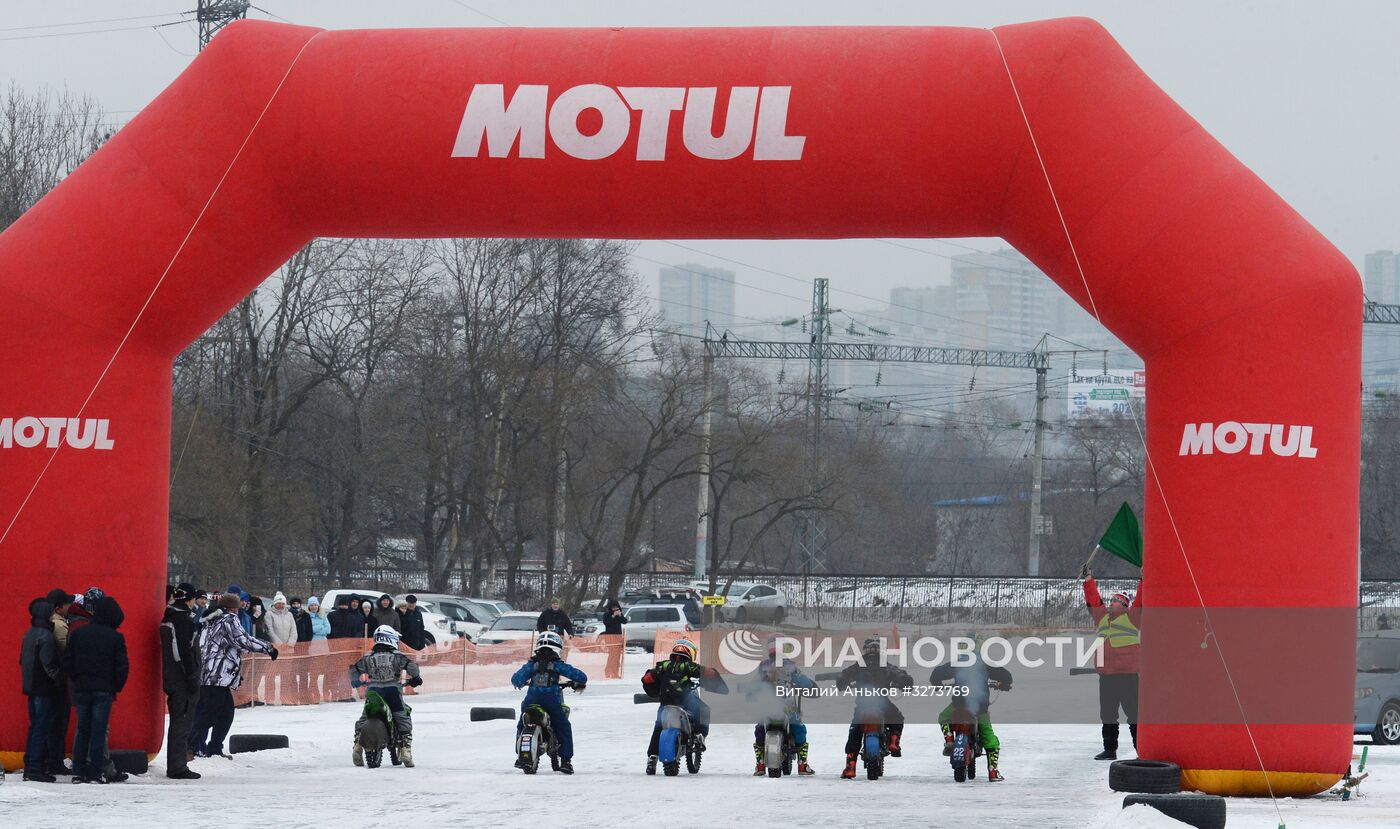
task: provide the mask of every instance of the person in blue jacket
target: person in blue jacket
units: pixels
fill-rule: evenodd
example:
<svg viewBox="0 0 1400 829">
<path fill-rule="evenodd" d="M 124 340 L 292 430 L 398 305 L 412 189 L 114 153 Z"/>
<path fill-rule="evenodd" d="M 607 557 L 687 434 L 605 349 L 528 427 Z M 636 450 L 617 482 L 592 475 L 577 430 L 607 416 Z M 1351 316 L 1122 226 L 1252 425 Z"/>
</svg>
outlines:
<svg viewBox="0 0 1400 829">
<path fill-rule="evenodd" d="M 560 772 L 572 775 L 573 739 L 572 730 L 562 698 L 562 690 L 559 684 L 561 676 L 574 682 L 576 691 L 582 691 L 588 679 L 585 673 L 562 660 L 564 642 L 559 633 L 545 630 L 538 635 L 535 653 L 512 675 L 511 682 L 516 689 L 530 687 L 521 705 L 522 714 L 530 705 L 538 705 L 548 713 L 551 725 L 559 742 Z M 517 727 L 517 741 L 523 724 L 523 716 Z"/>
</svg>

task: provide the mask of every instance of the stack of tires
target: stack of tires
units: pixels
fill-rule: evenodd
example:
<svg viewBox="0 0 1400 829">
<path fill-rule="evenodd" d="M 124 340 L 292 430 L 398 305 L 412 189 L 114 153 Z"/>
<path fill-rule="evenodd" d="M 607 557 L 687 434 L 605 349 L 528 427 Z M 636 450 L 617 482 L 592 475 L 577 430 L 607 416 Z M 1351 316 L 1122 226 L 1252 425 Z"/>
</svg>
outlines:
<svg viewBox="0 0 1400 829">
<path fill-rule="evenodd" d="M 1115 791 L 1129 793 L 1123 800 L 1123 808 L 1135 805 L 1145 805 L 1197 829 L 1223 829 L 1226 824 L 1226 806 L 1224 798 L 1218 796 L 1181 792 L 1181 770 L 1176 764 L 1160 761 L 1133 759 L 1112 762 L 1109 771 L 1109 787 Z"/>
</svg>

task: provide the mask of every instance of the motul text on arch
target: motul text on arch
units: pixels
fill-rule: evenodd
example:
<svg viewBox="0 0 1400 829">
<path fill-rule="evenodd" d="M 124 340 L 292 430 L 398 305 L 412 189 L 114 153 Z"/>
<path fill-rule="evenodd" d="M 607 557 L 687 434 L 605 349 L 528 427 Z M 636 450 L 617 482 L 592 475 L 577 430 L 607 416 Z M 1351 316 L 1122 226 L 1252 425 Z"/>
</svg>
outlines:
<svg viewBox="0 0 1400 829">
<path fill-rule="evenodd" d="M 1317 450 L 1312 444 L 1313 427 L 1309 425 L 1294 425 L 1227 421 L 1218 424 L 1210 423 L 1185 424 L 1180 448 L 1179 455 L 1237 454 L 1245 452 L 1250 455 L 1262 455 L 1266 452 L 1281 457 L 1316 458 Z"/>
<path fill-rule="evenodd" d="M 37 417 L 28 416 L 16 418 L 0 418 L 0 449 L 23 448 L 58 448 L 61 444 L 76 449 L 112 450 L 116 444 L 109 436 L 110 420 L 93 418 Z"/>
<path fill-rule="evenodd" d="M 751 149 L 754 161 L 800 161 L 807 137 L 786 134 L 791 86 L 731 87 L 719 135 L 713 133 L 719 87 L 613 87 L 601 84 L 586 84 L 567 88 L 550 102 L 548 85 L 519 85 L 507 105 L 503 84 L 475 84 L 468 99 L 451 156 L 507 158 L 515 149 L 519 158 L 546 158 L 546 134 L 560 151 L 577 159 L 596 160 L 613 156 L 632 135 L 636 110 L 636 161 L 665 161 L 675 113 L 681 112 L 681 135 L 684 148 L 694 157 L 724 161 L 740 157 Z M 579 129 L 578 116 L 588 109 L 601 115 L 601 127 L 589 135 Z"/>
</svg>

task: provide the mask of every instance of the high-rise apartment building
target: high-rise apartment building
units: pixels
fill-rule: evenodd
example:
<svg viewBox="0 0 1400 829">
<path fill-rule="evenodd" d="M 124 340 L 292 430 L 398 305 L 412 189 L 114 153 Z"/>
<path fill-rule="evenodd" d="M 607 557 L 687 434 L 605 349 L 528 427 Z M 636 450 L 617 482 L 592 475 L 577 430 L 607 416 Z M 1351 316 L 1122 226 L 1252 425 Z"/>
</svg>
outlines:
<svg viewBox="0 0 1400 829">
<path fill-rule="evenodd" d="M 659 272 L 658 297 L 659 309 L 668 328 L 679 333 L 703 335 L 706 321 L 721 331 L 732 324 L 734 319 L 734 273 L 728 270 L 693 264 L 662 267 Z"/>
</svg>

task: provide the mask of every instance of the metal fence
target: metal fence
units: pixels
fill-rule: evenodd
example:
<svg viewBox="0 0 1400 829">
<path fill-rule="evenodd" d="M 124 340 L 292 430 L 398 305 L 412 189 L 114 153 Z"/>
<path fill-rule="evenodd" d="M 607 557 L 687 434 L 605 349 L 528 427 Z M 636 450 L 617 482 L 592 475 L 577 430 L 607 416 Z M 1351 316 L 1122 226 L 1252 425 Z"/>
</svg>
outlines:
<svg viewBox="0 0 1400 829">
<path fill-rule="evenodd" d="M 890 621 L 909 624 L 941 624 L 962 622 L 1016 626 L 1065 627 L 1084 623 L 1082 588 L 1075 579 L 986 576 L 747 574 L 733 574 L 734 583 L 766 583 L 784 592 L 788 614 L 824 625 Z M 250 576 L 220 580 L 207 576 L 170 574 L 171 581 L 188 580 L 205 587 L 222 587 L 234 581 L 251 592 L 269 595 L 275 590 L 305 598 L 339 586 L 392 593 L 428 592 L 429 580 L 425 567 L 357 569 L 348 585 L 322 573 L 288 572 L 279 578 Z M 1400 630 L 1400 580 L 1368 580 L 1361 582 L 1357 602 L 1359 626 L 1371 630 L 1388 621 Z M 544 572 L 524 569 L 516 574 L 513 586 L 504 570 L 482 580 L 481 595 L 505 599 L 522 608 L 537 609 L 546 603 Z M 623 590 L 688 585 L 691 579 L 688 573 L 634 573 L 624 578 Z M 1098 582 L 1101 592 L 1134 591 L 1135 579 L 1103 579 Z M 580 601 L 602 598 L 606 574 L 593 574 Z M 446 593 L 464 594 L 471 581 L 459 571 L 451 573 Z M 555 574 L 556 591 L 569 583 L 569 575 Z M 720 576 L 721 586 L 731 579 L 727 573 Z"/>
</svg>

